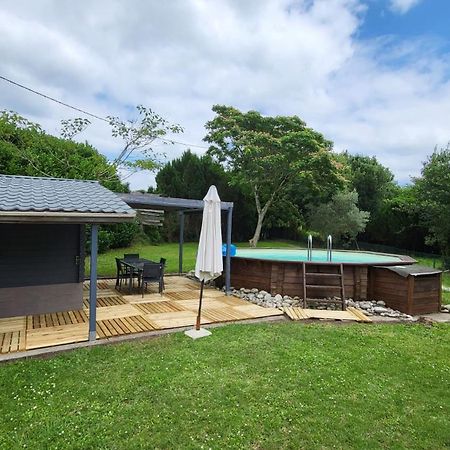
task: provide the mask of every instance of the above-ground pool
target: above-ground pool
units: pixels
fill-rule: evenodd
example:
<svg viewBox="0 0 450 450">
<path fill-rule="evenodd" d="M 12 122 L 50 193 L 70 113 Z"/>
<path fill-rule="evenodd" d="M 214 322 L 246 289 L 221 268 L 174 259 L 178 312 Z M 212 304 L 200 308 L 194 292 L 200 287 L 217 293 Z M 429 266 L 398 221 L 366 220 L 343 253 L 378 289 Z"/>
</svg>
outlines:
<svg viewBox="0 0 450 450">
<path fill-rule="evenodd" d="M 340 263 L 345 263 L 376 264 L 382 265 L 387 264 L 401 264 L 404 260 L 404 256 L 358 251 L 341 251 L 333 250 L 331 262 Z M 303 262 L 307 261 L 307 249 L 274 249 L 268 248 L 266 249 L 237 249 L 235 257 L 254 259 L 258 259 L 274 261 L 282 261 Z M 327 262 L 327 250 L 312 250 L 312 262 Z"/>
<path fill-rule="evenodd" d="M 340 273 L 342 264 L 345 293 L 345 297 L 357 300 L 366 299 L 370 290 L 370 266 L 381 266 L 408 265 L 417 262 L 408 256 L 358 251 L 343 251 L 333 250 L 331 263 L 327 261 L 327 250 L 312 250 L 312 261 L 307 261 L 307 249 L 268 249 L 237 249 L 236 255 L 231 258 L 231 283 L 234 288 L 256 288 L 275 294 L 303 297 L 303 266 L 307 275 L 306 285 L 311 284 L 315 285 L 314 294 L 318 298 L 329 297 L 339 294 L 338 286 L 341 282 Z"/>
</svg>

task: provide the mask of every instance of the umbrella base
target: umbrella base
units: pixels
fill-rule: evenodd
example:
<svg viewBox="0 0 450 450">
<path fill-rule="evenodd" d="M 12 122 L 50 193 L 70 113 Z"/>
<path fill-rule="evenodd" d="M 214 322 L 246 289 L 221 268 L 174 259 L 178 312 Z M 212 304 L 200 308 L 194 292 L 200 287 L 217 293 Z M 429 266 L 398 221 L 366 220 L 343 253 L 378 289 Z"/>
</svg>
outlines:
<svg viewBox="0 0 450 450">
<path fill-rule="evenodd" d="M 186 330 L 184 334 L 191 338 L 195 340 L 196 339 L 204 337 L 211 335 L 211 332 L 206 329 L 202 328 L 198 329 L 200 330 L 192 329 L 187 331 Z"/>
</svg>

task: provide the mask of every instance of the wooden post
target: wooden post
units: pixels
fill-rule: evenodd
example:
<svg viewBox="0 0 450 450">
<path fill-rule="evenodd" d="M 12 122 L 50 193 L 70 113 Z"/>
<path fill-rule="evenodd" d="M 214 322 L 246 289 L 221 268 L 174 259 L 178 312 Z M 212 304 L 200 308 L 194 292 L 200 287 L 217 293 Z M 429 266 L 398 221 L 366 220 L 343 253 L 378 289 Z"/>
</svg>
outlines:
<svg viewBox="0 0 450 450">
<path fill-rule="evenodd" d="M 97 288 L 97 263 L 98 241 L 98 224 L 92 224 L 91 233 L 91 242 L 90 265 L 90 279 L 89 302 L 89 341 L 96 341 L 96 310 Z"/>
<path fill-rule="evenodd" d="M 413 313 L 413 304 L 414 284 L 414 276 L 410 275 L 408 276 L 407 293 L 407 314 L 412 315 Z"/>
</svg>

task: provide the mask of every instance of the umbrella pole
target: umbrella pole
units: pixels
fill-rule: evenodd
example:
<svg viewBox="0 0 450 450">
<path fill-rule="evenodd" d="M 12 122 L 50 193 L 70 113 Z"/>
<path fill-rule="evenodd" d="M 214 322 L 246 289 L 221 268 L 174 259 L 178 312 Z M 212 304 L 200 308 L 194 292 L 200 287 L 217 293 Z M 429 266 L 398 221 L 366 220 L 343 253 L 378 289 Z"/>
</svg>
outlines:
<svg viewBox="0 0 450 450">
<path fill-rule="evenodd" d="M 204 284 L 204 280 L 202 280 L 201 283 L 200 296 L 198 312 L 196 323 L 196 327 L 195 328 L 196 330 L 200 330 L 201 314 L 202 303 Z"/>
</svg>

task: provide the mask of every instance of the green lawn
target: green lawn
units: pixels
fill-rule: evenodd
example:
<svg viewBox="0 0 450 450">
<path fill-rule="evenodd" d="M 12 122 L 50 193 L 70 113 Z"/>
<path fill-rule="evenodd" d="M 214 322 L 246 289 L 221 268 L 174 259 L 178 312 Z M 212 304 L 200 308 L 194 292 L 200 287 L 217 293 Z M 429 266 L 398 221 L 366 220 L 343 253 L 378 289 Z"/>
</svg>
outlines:
<svg viewBox="0 0 450 450">
<path fill-rule="evenodd" d="M 293 322 L 252 325 L 231 325 L 213 330 L 213 336 L 195 342 L 178 333 L 146 341 L 82 349 L 43 360 L 25 360 L 0 367 L 0 448 L 132 449 L 147 448 L 174 449 L 261 449 L 388 448 L 441 449 L 450 447 L 450 326 L 394 325 L 303 325 Z"/>
</svg>

